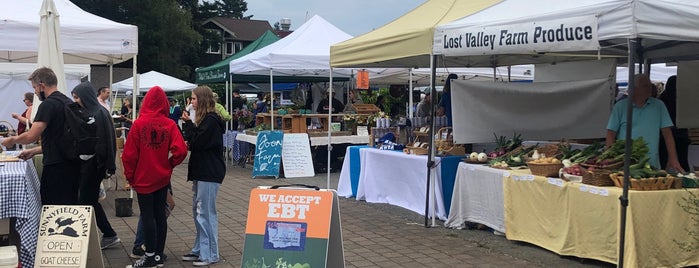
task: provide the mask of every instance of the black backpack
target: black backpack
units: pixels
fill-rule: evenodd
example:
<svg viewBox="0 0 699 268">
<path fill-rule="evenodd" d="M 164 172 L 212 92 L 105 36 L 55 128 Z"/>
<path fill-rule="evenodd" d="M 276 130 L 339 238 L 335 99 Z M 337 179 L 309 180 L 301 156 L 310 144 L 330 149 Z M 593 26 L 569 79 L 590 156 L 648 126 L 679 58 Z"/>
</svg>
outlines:
<svg viewBox="0 0 699 268">
<path fill-rule="evenodd" d="M 92 155 L 96 153 L 95 149 L 98 141 L 97 132 L 97 125 L 95 116 L 86 114 L 79 104 L 74 102 L 69 104 L 64 104 L 64 109 L 65 124 L 60 144 L 61 150 L 66 158 L 71 161 L 80 159 L 81 155 L 85 156 Z"/>
</svg>

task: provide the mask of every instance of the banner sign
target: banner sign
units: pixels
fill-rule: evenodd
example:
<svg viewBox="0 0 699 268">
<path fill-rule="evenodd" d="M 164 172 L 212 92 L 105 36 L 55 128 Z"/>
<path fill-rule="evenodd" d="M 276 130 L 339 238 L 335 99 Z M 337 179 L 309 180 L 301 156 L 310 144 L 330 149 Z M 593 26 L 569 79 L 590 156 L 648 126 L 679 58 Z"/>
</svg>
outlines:
<svg viewBox="0 0 699 268">
<path fill-rule="evenodd" d="M 450 56 L 484 55 L 495 54 L 518 54 L 548 52 L 577 51 L 591 51 L 598 50 L 599 46 L 597 29 L 598 25 L 596 16 L 584 16 L 546 21 L 496 26 L 445 29 L 435 32 L 434 44 L 433 49 L 435 54 Z"/>
<path fill-rule="evenodd" d="M 246 228 L 246 233 L 241 267 L 344 267 L 344 258 L 337 200 L 337 194 L 333 191 L 322 190 L 318 191 L 303 189 L 275 189 L 257 188 L 251 190 Z"/>
</svg>

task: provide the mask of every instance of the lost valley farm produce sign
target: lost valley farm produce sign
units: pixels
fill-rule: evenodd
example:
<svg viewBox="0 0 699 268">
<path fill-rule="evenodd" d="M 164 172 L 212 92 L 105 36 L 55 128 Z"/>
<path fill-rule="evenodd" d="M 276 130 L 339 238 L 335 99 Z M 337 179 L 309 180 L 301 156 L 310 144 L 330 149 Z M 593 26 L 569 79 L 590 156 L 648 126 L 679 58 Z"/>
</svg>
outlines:
<svg viewBox="0 0 699 268">
<path fill-rule="evenodd" d="M 514 54 L 563 51 L 591 51 L 598 50 L 599 46 L 597 31 L 597 18 L 593 16 L 584 16 L 547 21 L 495 26 L 445 29 L 435 32 L 434 47 L 434 53 L 449 56 L 485 55 L 492 54 Z"/>
</svg>

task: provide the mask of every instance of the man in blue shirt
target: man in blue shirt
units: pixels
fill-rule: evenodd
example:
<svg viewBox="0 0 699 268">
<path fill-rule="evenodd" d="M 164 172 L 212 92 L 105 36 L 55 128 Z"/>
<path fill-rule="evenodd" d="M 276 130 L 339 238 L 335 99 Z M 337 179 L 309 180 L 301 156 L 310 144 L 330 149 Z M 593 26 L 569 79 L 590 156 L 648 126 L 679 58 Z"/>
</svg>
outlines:
<svg viewBox="0 0 699 268">
<path fill-rule="evenodd" d="M 673 169 L 679 172 L 684 172 L 678 160 L 675 146 L 675 142 L 671 132 L 672 122 L 666 107 L 662 101 L 651 97 L 652 91 L 652 84 L 647 74 L 640 74 L 635 77 L 635 90 L 633 98 L 626 98 L 619 101 L 615 104 L 611 113 L 607 126 L 606 145 L 610 146 L 618 139 L 622 139 L 626 138 L 627 106 L 630 100 L 633 106 L 632 134 L 632 138 L 643 137 L 649 148 L 648 155 L 650 159 L 649 163 L 656 168 L 660 168 L 658 147 L 660 134 L 662 133 L 668 152 L 668 161 L 667 166 L 668 170 Z"/>
</svg>

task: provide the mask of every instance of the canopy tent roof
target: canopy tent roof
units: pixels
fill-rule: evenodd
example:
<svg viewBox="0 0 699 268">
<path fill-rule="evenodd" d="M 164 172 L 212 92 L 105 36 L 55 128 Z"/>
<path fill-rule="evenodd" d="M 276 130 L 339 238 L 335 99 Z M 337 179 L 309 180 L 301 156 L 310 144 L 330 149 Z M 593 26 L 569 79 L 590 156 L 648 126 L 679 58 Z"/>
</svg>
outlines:
<svg viewBox="0 0 699 268">
<path fill-rule="evenodd" d="M 275 82 L 326 82 L 330 76 L 330 45 L 352 38 L 351 36 L 328 22 L 320 16 L 315 15 L 291 34 L 276 42 L 230 62 L 230 71 L 234 82 L 268 82 L 271 74 Z M 365 70 L 373 77 L 379 77 L 398 72 L 407 72 L 407 69 L 385 68 L 370 68 Z M 354 69 L 336 68 L 332 72 L 333 81 L 347 81 L 355 71 Z"/>
<path fill-rule="evenodd" d="M 446 23 L 473 13 L 501 1 L 497 0 L 429 0 L 416 8 L 386 25 L 365 34 L 331 46 L 330 51 L 331 66 L 336 67 L 419 67 L 426 68 L 430 66 L 430 58 L 434 27 L 440 24 Z"/>
<path fill-rule="evenodd" d="M 221 83 L 227 81 L 230 76 L 229 67 L 229 63 L 234 60 L 267 46 L 279 40 L 279 37 L 271 31 L 267 30 L 264 34 L 244 48 L 233 55 L 208 67 L 198 68 L 196 71 L 196 84 L 217 83 Z"/>
<path fill-rule="evenodd" d="M 64 63 L 91 64 L 103 64 L 124 62 L 138 53 L 138 30 L 136 26 L 118 23 L 89 13 L 82 10 L 68 0 L 55 0 L 55 5 L 60 18 L 61 43 L 64 54 Z M 0 62 L 37 63 L 38 37 L 40 20 L 38 13 L 42 4 L 42 0 L 33 0 L 23 1 L 19 4 L 13 0 L 0 0 L 0 19 L 2 23 L 0 29 L 0 39 L 5 41 L 0 43 Z"/>
<path fill-rule="evenodd" d="M 197 87 L 197 85 L 154 71 L 150 71 L 143 74 L 139 74 L 138 77 L 139 87 L 138 92 L 142 93 L 147 91 L 154 86 L 159 86 L 166 92 L 171 92 L 191 90 Z M 133 77 L 114 83 L 111 88 L 113 92 L 120 92 L 133 91 Z"/>
<path fill-rule="evenodd" d="M 638 38 L 637 46 L 644 52 L 643 57 L 654 62 L 668 62 L 691 59 L 695 59 L 699 50 L 699 24 L 699 2 L 688 0 L 584 0 L 563 2 L 555 0 L 538 0 L 534 3 L 523 0 L 506 0 L 469 16 L 437 27 L 434 34 L 433 50 L 435 54 L 446 55 L 442 64 L 449 66 L 500 66 L 539 63 L 557 62 L 608 57 L 615 57 L 620 62 L 626 62 L 628 53 L 628 40 Z M 530 46 L 518 46 L 518 50 L 505 51 L 497 46 L 489 51 L 478 54 L 470 52 L 476 47 L 453 49 L 445 48 L 443 37 L 459 37 L 452 34 L 464 36 L 468 33 L 475 33 L 489 29 L 494 31 L 512 29 L 507 27 L 516 26 L 533 29 L 533 24 L 549 23 L 554 26 L 564 23 L 570 18 L 591 18 L 596 22 L 593 30 L 597 32 L 596 37 L 599 41 L 599 49 L 577 49 L 573 47 L 559 48 L 558 44 L 563 44 L 568 42 L 560 42 L 547 46 L 547 50 L 534 49 Z M 529 34 L 527 44 L 533 44 L 533 34 Z M 449 53 L 450 49 L 457 53 Z"/>
<path fill-rule="evenodd" d="M 330 45 L 349 39 L 350 35 L 342 31 L 319 16 L 315 15 L 291 34 L 272 44 L 230 62 L 230 72 L 235 80 L 235 75 L 264 75 L 269 76 L 272 69 L 275 76 L 314 77 L 330 77 L 329 54 Z M 332 77 L 348 77 L 348 74 L 342 75 L 338 73 Z"/>
</svg>

